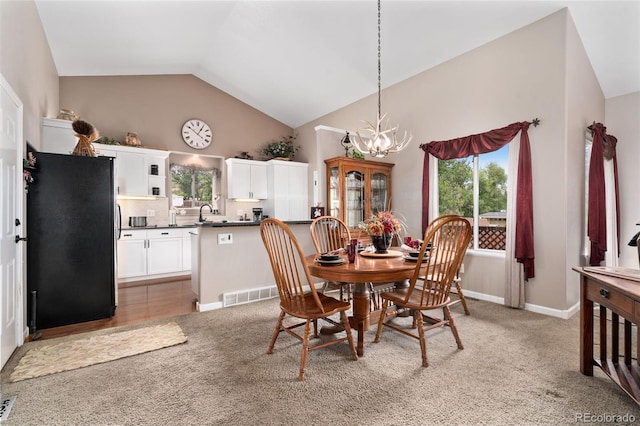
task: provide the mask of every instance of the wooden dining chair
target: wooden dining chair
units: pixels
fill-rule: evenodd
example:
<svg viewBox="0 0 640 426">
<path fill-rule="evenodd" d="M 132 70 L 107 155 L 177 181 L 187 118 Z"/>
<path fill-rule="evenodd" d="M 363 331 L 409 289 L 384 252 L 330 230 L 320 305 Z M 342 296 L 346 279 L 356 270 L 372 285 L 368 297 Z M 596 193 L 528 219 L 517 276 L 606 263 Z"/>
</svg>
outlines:
<svg viewBox="0 0 640 426">
<path fill-rule="evenodd" d="M 451 288 L 450 293 L 458 297 L 452 299 L 449 306 L 452 306 L 459 303 L 462 305 L 463 309 L 465 315 L 470 315 L 470 311 L 467 304 L 463 291 L 461 284 L 462 280 L 460 276 L 460 270 L 456 271 L 456 276 L 454 280 L 454 284 Z M 426 232 L 432 227 L 436 226 L 439 222 L 447 218 L 452 217 L 459 217 L 459 215 L 441 215 L 430 222 L 427 227 Z"/>
<path fill-rule="evenodd" d="M 424 239 L 409 287 L 396 289 L 379 294 L 383 301 L 382 308 L 374 343 L 379 343 L 383 327 L 386 327 L 419 340 L 422 354 L 422 367 L 428 367 L 425 332 L 436 327 L 449 326 L 459 349 L 464 349 L 449 307 L 450 301 L 450 290 L 468 246 L 472 232 L 470 224 L 465 218 L 455 216 L 443 218 L 425 231 Z M 412 312 L 417 333 L 410 331 L 414 328 L 403 327 L 393 322 L 393 317 L 405 311 Z M 442 308 L 443 315 L 441 319 L 428 316 L 423 312 Z M 431 249 L 423 263 L 427 246 L 430 241 Z M 424 280 L 419 279 L 423 276 Z"/>
<path fill-rule="evenodd" d="M 339 300 L 317 292 L 310 273 L 305 261 L 303 252 L 295 236 L 287 225 L 275 218 L 267 218 L 262 221 L 260 225 L 261 236 L 270 260 L 280 299 L 280 314 L 266 354 L 272 354 L 277 339 L 281 332 L 286 332 L 298 339 L 302 342 L 302 353 L 298 380 L 304 380 L 307 358 L 310 351 L 326 347 L 347 340 L 353 356 L 353 361 L 358 359 L 346 311 L 350 308 L 350 303 Z M 314 323 L 314 337 L 318 338 L 317 319 L 322 319 L 345 332 L 346 336 L 329 340 L 310 346 L 311 323 Z M 284 320 L 286 315 L 305 320 L 291 325 L 284 326 Z M 339 312 L 341 322 L 333 321 L 330 317 Z M 295 329 L 304 325 L 304 331 L 303 335 L 298 334 Z"/>
<path fill-rule="evenodd" d="M 321 216 L 312 221 L 310 227 L 310 231 L 317 254 L 338 250 L 346 247 L 351 238 L 349 229 L 345 223 L 337 217 L 329 216 Z M 323 285 L 321 292 L 325 293 L 333 287 L 339 289 L 340 295 L 340 300 L 351 300 L 351 287 L 350 283 L 340 282 L 326 281 Z"/>
</svg>

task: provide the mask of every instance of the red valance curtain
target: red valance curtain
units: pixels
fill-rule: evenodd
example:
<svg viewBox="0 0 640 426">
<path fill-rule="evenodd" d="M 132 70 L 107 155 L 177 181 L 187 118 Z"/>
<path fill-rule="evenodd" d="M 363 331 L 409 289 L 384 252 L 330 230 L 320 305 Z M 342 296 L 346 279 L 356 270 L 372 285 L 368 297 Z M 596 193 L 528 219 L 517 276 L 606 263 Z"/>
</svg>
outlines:
<svg viewBox="0 0 640 426">
<path fill-rule="evenodd" d="M 589 265 L 596 266 L 604 260 L 607 249 L 606 211 L 604 165 L 604 158 L 613 160 L 616 208 L 616 224 L 620 221 L 618 174 L 616 151 L 617 140 L 614 136 L 606 134 L 606 127 L 601 123 L 595 123 L 588 127 L 593 137 L 589 167 L 588 198 L 588 229 L 587 234 L 591 244 Z M 618 244 L 620 239 L 619 227 L 616 228 Z"/>
<path fill-rule="evenodd" d="M 529 122 L 516 122 L 502 128 L 493 130 L 483 133 L 445 141 L 432 142 L 420 145 L 424 152 L 442 160 L 461 158 L 496 151 L 513 140 L 517 133 L 521 131 L 518 165 L 517 191 L 516 198 L 515 257 L 524 267 L 524 275 L 527 280 L 535 276 L 534 259 L 533 224 L 533 205 L 531 167 L 530 144 L 528 134 Z M 422 228 L 425 229 L 429 222 L 428 212 L 429 206 L 429 155 L 425 155 L 423 168 L 422 203 Z"/>
</svg>

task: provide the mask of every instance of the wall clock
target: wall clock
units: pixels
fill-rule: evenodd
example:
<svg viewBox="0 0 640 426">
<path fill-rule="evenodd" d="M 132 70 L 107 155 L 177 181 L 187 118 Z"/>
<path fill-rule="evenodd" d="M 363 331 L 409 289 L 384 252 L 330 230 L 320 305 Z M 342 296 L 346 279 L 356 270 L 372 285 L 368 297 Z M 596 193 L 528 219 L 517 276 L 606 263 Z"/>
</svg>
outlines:
<svg viewBox="0 0 640 426">
<path fill-rule="evenodd" d="M 204 121 L 197 119 L 191 119 L 186 121 L 182 127 L 182 137 L 185 143 L 189 146 L 196 149 L 203 149 L 209 146 L 212 141 L 212 133 L 211 129 Z"/>
</svg>

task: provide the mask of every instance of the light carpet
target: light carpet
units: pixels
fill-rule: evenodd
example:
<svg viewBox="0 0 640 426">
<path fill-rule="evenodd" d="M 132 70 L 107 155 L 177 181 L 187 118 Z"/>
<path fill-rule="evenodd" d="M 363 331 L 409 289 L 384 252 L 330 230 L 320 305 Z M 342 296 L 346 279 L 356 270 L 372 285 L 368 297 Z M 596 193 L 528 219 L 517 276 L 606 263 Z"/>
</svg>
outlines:
<svg viewBox="0 0 640 426">
<path fill-rule="evenodd" d="M 167 324 L 104 335 L 91 336 L 82 339 L 53 344 L 32 349 L 22 357 L 10 377 L 10 381 L 14 382 L 94 365 L 159 349 L 183 343 L 188 339 L 175 321 Z"/>
<path fill-rule="evenodd" d="M 301 342 L 285 333 L 278 338 L 273 355 L 265 354 L 279 314 L 278 299 L 273 299 L 152 322 L 144 326 L 175 321 L 189 338 L 187 343 L 102 364 L 13 383 L 7 379 L 22 354 L 48 341 L 26 343 L 8 362 L 0 376 L 3 395 L 17 395 L 10 416 L 1 426 L 164 426 L 223 425 L 331 426 L 518 425 L 577 425 L 604 415 L 635 416 L 628 424 L 640 424 L 640 407 L 597 368 L 591 378 L 579 373 L 579 314 L 564 320 L 481 301 L 468 300 L 471 316 L 465 316 L 460 305 L 451 308 L 465 349 L 459 351 L 449 328 L 431 330 L 427 337 L 429 368 L 422 368 L 419 341 L 386 329 L 379 344 L 374 344 L 375 326 L 364 334 L 365 355 L 353 362 L 346 342 L 309 353 L 305 382 L 297 381 L 301 350 Z M 411 317 L 396 320 L 411 325 Z M 320 339 L 336 338 L 325 334 Z"/>
</svg>

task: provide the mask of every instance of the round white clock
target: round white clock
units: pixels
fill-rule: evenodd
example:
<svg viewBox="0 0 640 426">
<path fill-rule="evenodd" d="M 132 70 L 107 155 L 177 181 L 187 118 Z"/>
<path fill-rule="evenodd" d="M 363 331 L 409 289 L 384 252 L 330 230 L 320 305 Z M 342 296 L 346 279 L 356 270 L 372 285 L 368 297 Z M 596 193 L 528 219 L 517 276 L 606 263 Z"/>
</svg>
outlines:
<svg viewBox="0 0 640 426">
<path fill-rule="evenodd" d="M 197 149 L 203 149 L 209 146 L 212 141 L 212 132 L 209 126 L 204 121 L 197 119 L 191 119 L 186 121 L 182 127 L 182 137 L 185 143 L 191 147 Z"/>
</svg>

